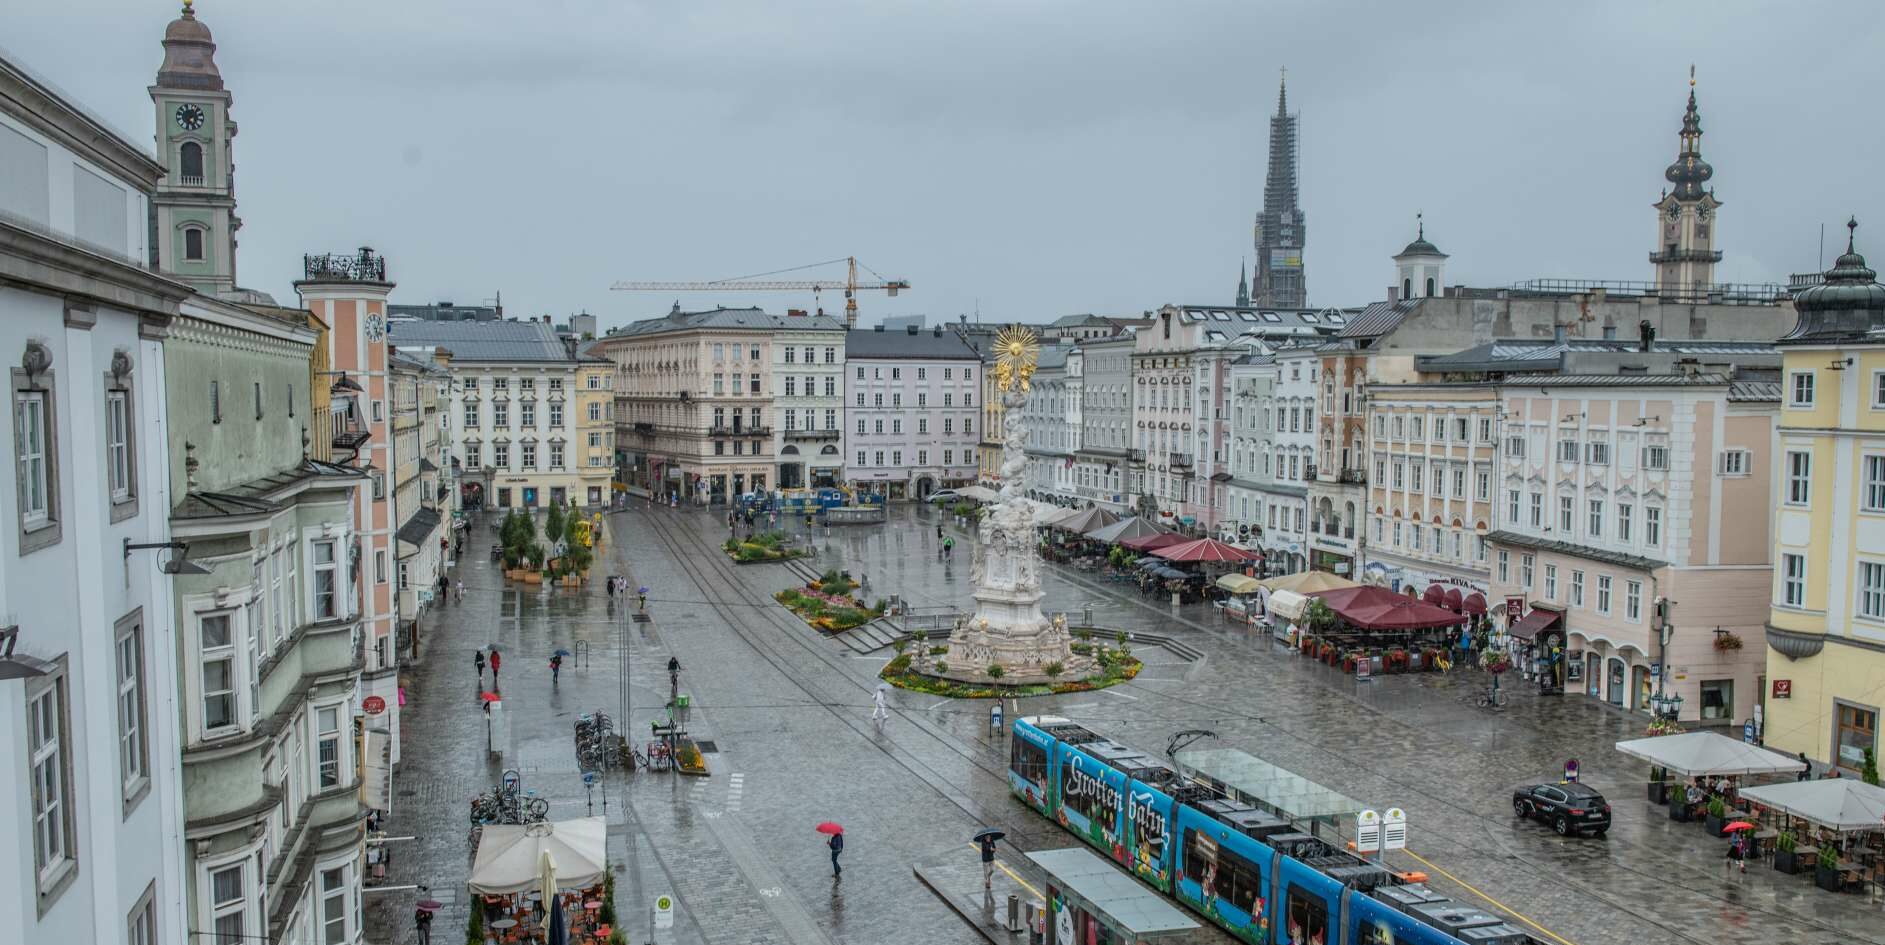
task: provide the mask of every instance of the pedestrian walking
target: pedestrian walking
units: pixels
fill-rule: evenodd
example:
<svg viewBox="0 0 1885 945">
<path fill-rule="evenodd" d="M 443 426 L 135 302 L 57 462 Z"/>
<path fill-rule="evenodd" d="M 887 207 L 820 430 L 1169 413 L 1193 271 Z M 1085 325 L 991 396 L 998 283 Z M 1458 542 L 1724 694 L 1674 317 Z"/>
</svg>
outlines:
<svg viewBox="0 0 1885 945">
<path fill-rule="evenodd" d="M 647 588 L 644 586 L 639 588 L 638 593 L 638 609 L 644 611 L 646 606 L 647 598 Z"/>
<path fill-rule="evenodd" d="M 677 657 L 671 656 L 668 662 L 667 667 L 670 678 L 671 694 L 670 703 L 678 702 L 678 676 L 681 667 Z"/>
<path fill-rule="evenodd" d="M 1812 763 L 1806 754 L 1804 750 L 1799 753 L 1799 759 L 1804 766 L 1802 770 L 1797 774 L 1796 781 L 1807 781 L 1812 779 Z"/>
<path fill-rule="evenodd" d="M 464 582 L 461 577 L 456 583 L 456 601 L 461 602 L 463 601 L 465 587 Z"/>
<path fill-rule="evenodd" d="M 441 604 L 445 603 L 449 596 L 449 580 L 446 575 L 441 574 L 438 579 L 438 596 Z"/>
<path fill-rule="evenodd" d="M 415 909 L 414 921 L 419 945 L 431 945 L 430 928 L 433 917 L 433 913 L 429 910 L 423 908 Z"/>
<path fill-rule="evenodd" d="M 994 867 L 996 844 L 996 837 L 992 834 L 985 834 L 980 838 L 980 853 L 983 871 L 985 892 L 992 889 L 992 875 Z"/>
<path fill-rule="evenodd" d="M 489 664 L 491 669 L 493 690 L 499 688 L 499 675 L 501 664 L 501 656 L 497 648 L 492 646 L 489 657 Z"/>
<path fill-rule="evenodd" d="M 480 688 L 482 689 L 486 660 L 484 651 L 481 649 L 474 652 L 474 663 L 477 669 Z"/>
<path fill-rule="evenodd" d="M 936 536 L 939 542 L 944 538 L 944 525 L 939 521 L 936 526 Z"/>
<path fill-rule="evenodd" d="M 1745 873 L 1746 849 L 1745 841 L 1746 831 L 1737 831 L 1729 844 L 1726 856 L 1725 868 L 1731 870 L 1738 867 L 1740 872 Z"/>
<path fill-rule="evenodd" d="M 827 844 L 830 851 L 834 879 L 841 878 L 842 868 L 839 862 L 839 858 L 844 848 L 843 832 L 837 832 L 831 834 Z"/>
<path fill-rule="evenodd" d="M 952 558 L 954 542 L 953 538 L 945 538 L 943 542 L 944 554 L 945 558 Z"/>
<path fill-rule="evenodd" d="M 549 666 L 551 670 L 553 679 L 553 686 L 557 685 L 560 680 L 560 668 L 562 664 L 562 659 L 561 655 L 553 655 L 549 661 Z"/>
<path fill-rule="evenodd" d="M 1574 758 L 1567 761 L 1564 767 L 1564 780 L 1568 782 L 1577 782 L 1580 768 L 1578 761 Z"/>
<path fill-rule="evenodd" d="M 871 718 L 873 722 L 883 723 L 888 721 L 889 715 L 887 707 L 886 694 L 887 684 L 879 684 L 873 695 L 874 707 Z"/>
</svg>

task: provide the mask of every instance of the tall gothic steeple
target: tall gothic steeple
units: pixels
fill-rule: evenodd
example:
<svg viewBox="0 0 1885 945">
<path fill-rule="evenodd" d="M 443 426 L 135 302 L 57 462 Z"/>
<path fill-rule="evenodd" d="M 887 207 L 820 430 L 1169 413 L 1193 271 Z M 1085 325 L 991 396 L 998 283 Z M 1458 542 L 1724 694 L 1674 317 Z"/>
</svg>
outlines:
<svg viewBox="0 0 1885 945">
<path fill-rule="evenodd" d="M 1672 186 L 1657 203 L 1658 247 L 1649 254 L 1658 291 L 1664 295 L 1701 296 L 1715 281 L 1714 265 L 1723 257 L 1715 242 L 1716 209 L 1722 204 L 1706 184 L 1713 176 L 1713 169 L 1701 156 L 1700 140 L 1703 133 L 1696 98 L 1694 69 L 1691 65 L 1687 106 L 1679 132 L 1680 144 L 1677 158 L 1665 171 L 1665 178 Z"/>
<path fill-rule="evenodd" d="M 1248 307 L 1250 303 L 1250 296 L 1246 272 L 1247 266 L 1240 260 L 1240 275 L 1236 297 L 1236 306 L 1241 307 Z"/>
<path fill-rule="evenodd" d="M 1298 118 L 1287 110 L 1286 69 L 1279 85 L 1276 114 L 1271 118 L 1269 159 L 1262 211 L 1257 216 L 1254 228 L 1257 263 L 1254 305 L 1284 308 L 1299 308 L 1305 306 L 1306 292 L 1302 251 L 1305 238 L 1304 216 L 1298 206 L 1297 162 L 1298 158 Z"/>
<path fill-rule="evenodd" d="M 235 235 L 241 224 L 234 210 L 232 141 L 238 128 L 229 114 L 231 99 L 214 60 L 216 46 L 209 30 L 193 13 L 193 0 L 185 0 L 180 15 L 168 25 L 163 38 L 164 57 L 149 92 L 156 111 L 156 145 L 159 159 L 168 169 L 150 203 L 153 261 L 161 270 L 179 277 L 205 294 L 218 295 L 236 288 Z"/>
</svg>

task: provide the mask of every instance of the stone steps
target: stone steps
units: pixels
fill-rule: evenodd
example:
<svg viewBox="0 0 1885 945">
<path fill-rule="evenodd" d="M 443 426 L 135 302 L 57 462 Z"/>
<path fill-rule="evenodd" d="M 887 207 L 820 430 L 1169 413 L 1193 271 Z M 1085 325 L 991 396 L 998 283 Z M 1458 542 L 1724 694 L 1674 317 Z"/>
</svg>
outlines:
<svg viewBox="0 0 1885 945">
<path fill-rule="evenodd" d="M 844 632 L 837 636 L 852 651 L 861 655 L 871 653 L 891 646 L 899 640 L 907 639 L 909 634 L 901 625 L 886 618 L 881 618 Z"/>
</svg>

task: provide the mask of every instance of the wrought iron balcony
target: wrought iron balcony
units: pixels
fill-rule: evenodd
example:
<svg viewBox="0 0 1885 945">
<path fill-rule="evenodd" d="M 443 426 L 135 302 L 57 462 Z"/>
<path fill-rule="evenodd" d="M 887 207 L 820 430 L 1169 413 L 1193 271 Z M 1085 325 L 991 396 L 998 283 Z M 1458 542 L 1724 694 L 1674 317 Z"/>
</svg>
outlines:
<svg viewBox="0 0 1885 945">
<path fill-rule="evenodd" d="M 332 440 L 332 447 L 336 449 L 354 450 L 365 444 L 371 437 L 371 432 L 352 424 L 336 428 Z"/>
<path fill-rule="evenodd" d="M 723 437 L 769 436 L 772 429 L 768 426 L 753 426 L 725 425 L 713 425 L 708 429 L 709 435 Z"/>
<path fill-rule="evenodd" d="M 1144 462 L 1146 458 L 1146 454 L 1144 450 L 1140 449 L 1131 449 L 1129 452 L 1129 460 L 1135 462 Z"/>
<path fill-rule="evenodd" d="M 841 437 L 842 431 L 834 428 L 812 429 L 791 428 L 784 431 L 785 438 L 789 440 L 807 440 L 811 441 L 824 440 L 836 440 Z"/>
<path fill-rule="evenodd" d="M 1174 452 L 1169 454 L 1169 466 L 1176 468 L 1189 468 L 1193 466 L 1193 458 L 1192 454 L 1186 453 L 1178 453 Z"/>
<path fill-rule="evenodd" d="M 385 282 L 385 258 L 364 245 L 354 254 L 314 254 L 304 255 L 304 278 L 310 281 Z"/>
<path fill-rule="evenodd" d="M 1365 472 L 1361 469 L 1351 469 L 1342 469 L 1338 475 L 1338 481 L 1343 483 L 1358 484 L 1367 484 L 1367 478 Z"/>
<path fill-rule="evenodd" d="M 649 422 L 637 422 L 633 424 L 634 432 L 645 435 L 653 435 L 656 431 L 656 424 Z"/>
</svg>

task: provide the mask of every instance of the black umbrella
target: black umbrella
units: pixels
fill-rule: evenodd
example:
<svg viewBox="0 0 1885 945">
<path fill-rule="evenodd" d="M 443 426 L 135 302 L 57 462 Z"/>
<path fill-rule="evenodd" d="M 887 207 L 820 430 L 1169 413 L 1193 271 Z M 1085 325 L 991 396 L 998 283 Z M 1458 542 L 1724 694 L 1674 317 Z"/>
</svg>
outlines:
<svg viewBox="0 0 1885 945">
<path fill-rule="evenodd" d="M 974 835 L 973 839 L 978 842 L 991 841 L 997 841 L 1005 837 L 1005 831 L 991 827 L 983 829 Z"/>
</svg>

